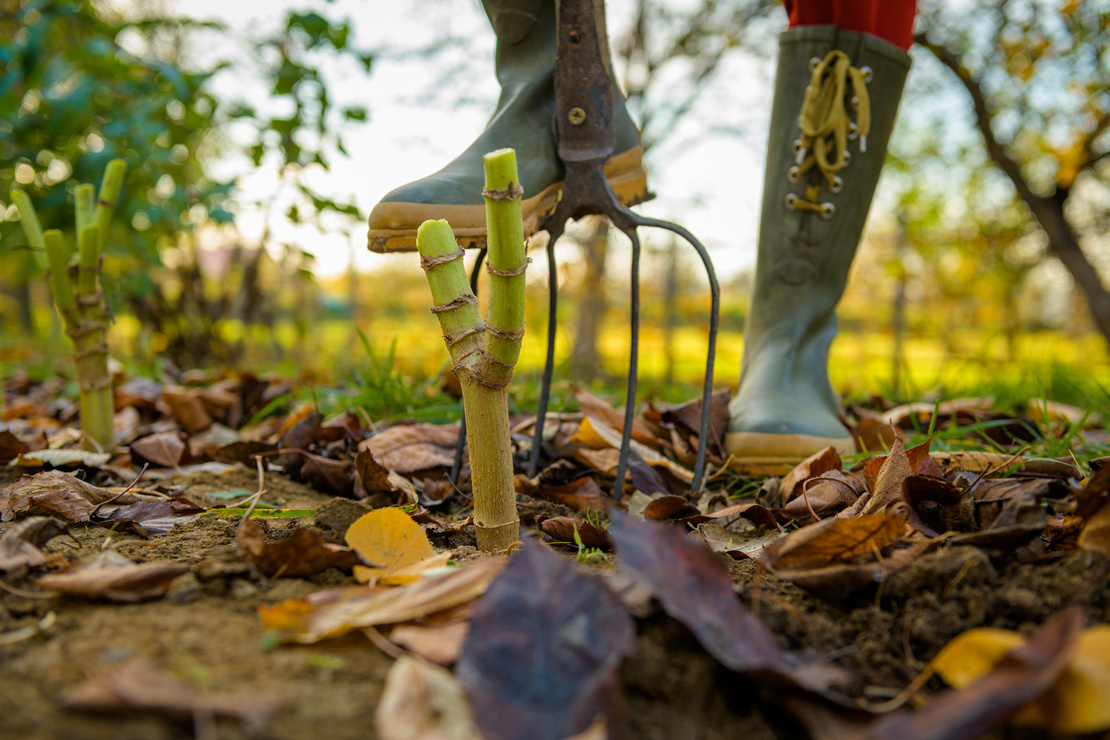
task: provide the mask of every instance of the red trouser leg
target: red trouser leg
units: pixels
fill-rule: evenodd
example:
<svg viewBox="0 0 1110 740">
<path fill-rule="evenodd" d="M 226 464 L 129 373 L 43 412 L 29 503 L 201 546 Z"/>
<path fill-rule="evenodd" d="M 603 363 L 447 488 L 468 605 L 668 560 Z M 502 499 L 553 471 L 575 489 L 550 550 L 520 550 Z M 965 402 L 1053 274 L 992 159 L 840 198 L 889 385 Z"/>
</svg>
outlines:
<svg viewBox="0 0 1110 740">
<path fill-rule="evenodd" d="M 916 8 L 916 0 L 784 0 L 790 27 L 808 25 L 833 25 L 841 29 L 872 34 L 907 51 L 912 43 L 912 30 Z"/>
</svg>

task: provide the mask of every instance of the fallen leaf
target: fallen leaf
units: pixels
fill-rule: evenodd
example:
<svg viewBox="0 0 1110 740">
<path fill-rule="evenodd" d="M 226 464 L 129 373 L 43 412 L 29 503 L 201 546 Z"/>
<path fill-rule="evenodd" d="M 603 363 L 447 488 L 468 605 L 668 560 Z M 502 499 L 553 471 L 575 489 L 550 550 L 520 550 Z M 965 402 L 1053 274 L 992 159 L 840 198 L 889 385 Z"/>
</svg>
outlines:
<svg viewBox="0 0 1110 740">
<path fill-rule="evenodd" d="M 259 614 L 264 628 L 274 630 L 279 641 L 311 644 L 327 638 L 340 636 L 354 630 L 372 626 L 408 622 L 467 603 L 484 593 L 493 579 L 505 567 L 506 559 L 488 558 L 474 561 L 440 574 L 429 576 L 409 585 L 386 589 L 359 587 L 321 591 L 306 599 L 289 600 L 273 606 L 259 605 Z"/>
<path fill-rule="evenodd" d="M 92 468 L 99 467 L 108 463 L 112 456 L 107 453 L 99 453 L 75 449 L 44 449 L 22 454 L 8 464 L 12 466 L 37 468 L 47 466 L 54 468 L 61 468 L 82 466 Z"/>
<path fill-rule="evenodd" d="M 399 509 L 390 507 L 371 511 L 357 519 L 346 531 L 345 542 L 369 562 L 376 564 L 374 568 L 358 566 L 354 569 L 355 578 L 363 584 L 373 580 L 386 584 L 393 583 L 407 583 L 417 579 L 413 573 L 397 573 L 418 564 L 427 563 L 426 567 L 434 567 L 436 554 L 423 528 L 407 514 Z"/>
<path fill-rule="evenodd" d="M 37 508 L 72 523 L 89 521 L 89 515 L 94 506 L 108 502 L 119 505 L 163 500 L 159 497 L 127 491 L 116 491 L 95 486 L 62 471 L 48 471 L 29 477 L 25 476 L 0 491 L 0 520 L 9 521 L 20 513 Z"/>
<path fill-rule="evenodd" d="M 877 721 L 868 735 L 869 740 L 976 740 L 1002 724 L 1024 706 L 1044 694 L 1059 678 L 1071 661 L 1083 620 L 1082 608 L 1073 607 L 1054 618 L 1030 637 L 1025 644 L 1010 651 L 986 674 L 962 690 L 953 690 L 937 697 L 920 709 L 899 711 Z"/>
<path fill-rule="evenodd" d="M 615 408 L 607 402 L 576 386 L 574 390 L 574 395 L 579 404 L 580 411 L 586 416 L 602 422 L 618 432 L 624 428 L 624 411 Z M 658 447 L 660 442 L 641 417 L 634 416 L 632 422 L 632 439 L 640 443 L 653 447 Z"/>
<path fill-rule="evenodd" d="M 40 577 L 37 582 L 39 588 L 88 598 L 130 603 L 163 597 L 174 579 L 190 570 L 188 566 L 179 563 L 163 562 L 151 562 L 136 564 L 113 550 L 107 550 L 92 557 L 77 561 L 61 572 Z"/>
<path fill-rule="evenodd" d="M 443 624 L 427 626 L 419 625 L 400 625 L 389 632 L 390 640 L 430 662 L 440 665 L 449 666 L 456 662 L 461 652 L 462 646 L 469 631 L 469 622 L 464 619 Z"/>
<path fill-rule="evenodd" d="M 839 673 L 820 664 L 805 667 L 804 673 L 798 670 L 779 647 L 773 636 L 736 598 L 728 571 L 721 559 L 702 544 L 686 536 L 678 529 L 654 522 L 642 522 L 614 511 L 609 533 L 614 542 L 621 570 L 629 573 L 635 582 L 658 599 L 667 613 L 688 627 L 708 653 L 731 670 L 757 674 L 763 678 L 820 691 L 840 678 Z"/>
<path fill-rule="evenodd" d="M 24 441 L 20 439 L 9 430 L 5 429 L 0 431 L 0 463 L 6 463 L 15 458 L 23 454 L 31 451 L 30 446 Z"/>
<path fill-rule="evenodd" d="M 388 469 L 401 474 L 406 474 L 437 467 L 450 467 L 454 464 L 455 448 L 459 432 L 458 425 L 415 424 L 411 425 L 399 425 L 383 430 L 359 445 L 360 449 L 370 449 L 377 460 Z"/>
<path fill-rule="evenodd" d="M 186 498 L 176 497 L 175 498 L 144 501 L 122 505 L 103 505 L 90 512 L 90 520 L 100 524 L 117 523 L 116 531 L 132 531 L 144 537 L 162 536 L 168 533 L 179 524 L 189 523 L 206 510 Z"/>
<path fill-rule="evenodd" d="M 1101 553 L 1106 556 L 1110 557 L 1110 506 L 1103 505 L 1088 519 L 1080 533 L 1078 540 L 1078 544 L 1081 549 Z"/>
<path fill-rule="evenodd" d="M 416 503 L 418 499 L 417 493 L 413 485 L 409 480 L 385 467 L 374 456 L 373 450 L 366 443 L 370 440 L 365 440 L 360 444 L 355 460 L 355 466 L 359 481 L 365 493 L 385 492 L 400 497 L 399 503 Z"/>
<path fill-rule="evenodd" d="M 534 497 L 557 502 L 579 511 L 604 511 L 609 499 L 592 476 L 585 476 L 563 485 L 539 485 L 530 495 Z"/>
<path fill-rule="evenodd" d="M 767 550 L 768 564 L 775 570 L 819 567 L 830 564 L 851 562 L 858 558 L 869 556 L 891 544 L 901 536 L 905 529 L 905 522 L 895 515 L 864 515 L 850 519 L 830 519 L 795 530 Z"/>
<path fill-rule="evenodd" d="M 623 726 L 623 705 L 617 673 L 622 658 L 631 653 L 635 627 L 616 596 L 599 579 L 582 574 L 570 561 L 547 548 L 527 541 L 474 609 L 470 630 L 455 671 L 470 698 L 479 727 L 487 740 L 559 740 L 587 729 L 599 715 L 607 717 L 610 726 Z"/>
<path fill-rule="evenodd" d="M 801 492 L 801 487 L 807 479 L 821 476 L 829 472 L 842 469 L 842 459 L 834 446 L 830 446 L 815 453 L 794 467 L 782 480 L 779 491 L 779 500 L 773 503 L 778 506 L 784 505 L 797 494 Z"/>
<path fill-rule="evenodd" d="M 541 515 L 536 518 L 536 526 L 548 537 L 547 541 L 568 545 L 576 547 L 575 531 L 582 547 L 608 550 L 612 549 L 612 544 L 604 528 L 595 525 L 581 519 L 562 516 L 551 518 Z"/>
<path fill-rule="evenodd" d="M 643 517 L 648 520 L 660 520 L 685 519 L 702 515 L 696 506 L 683 496 L 671 495 L 664 495 L 655 498 L 643 509 Z"/>
<path fill-rule="evenodd" d="M 1098 625 L 1080 632 L 1070 661 L 1054 684 L 1041 695 L 1016 713 L 1013 719 L 1014 725 L 1036 727 L 1060 734 L 1074 735 L 1098 732 L 1110 729 L 1110 626 Z M 996 628 L 977 628 L 962 633 L 947 644 L 930 664 L 944 681 L 955 689 L 964 689 L 993 670 L 1009 652 L 1026 644 L 1027 638 L 1020 633 Z"/>
<path fill-rule="evenodd" d="M 344 569 L 359 566 L 366 561 L 359 554 L 347 548 L 325 542 L 317 531 L 303 527 L 296 528 L 286 539 L 266 542 L 264 529 L 252 519 L 244 519 L 240 524 L 237 536 L 237 546 L 245 558 L 259 573 L 268 578 L 310 576 L 333 567 Z"/>
<path fill-rule="evenodd" d="M 723 442 L 730 417 L 728 406 L 731 394 L 727 388 L 713 392 L 710 400 L 709 439 L 709 449 L 723 458 L 727 456 L 723 446 Z M 700 434 L 702 400 L 700 396 L 690 401 L 662 412 L 662 420 L 680 425 L 693 435 Z"/>
<path fill-rule="evenodd" d="M 170 409 L 171 412 L 182 428 L 189 433 L 198 433 L 209 427 L 214 421 L 200 397 L 201 389 L 176 386 L 169 385 L 162 388 L 162 399 Z"/>
<path fill-rule="evenodd" d="M 580 424 L 579 429 L 571 439 L 591 448 L 602 450 L 607 448 L 615 453 L 621 446 L 622 437 L 621 432 L 598 420 L 585 417 Z M 692 472 L 667 458 L 655 450 L 634 440 L 630 440 L 630 449 L 640 455 L 646 464 L 665 468 L 687 484 L 694 478 Z M 607 468 L 596 467 L 601 471 Z"/>
<path fill-rule="evenodd" d="M 132 442 L 129 448 L 131 452 L 133 462 L 140 467 L 145 463 L 162 467 L 176 467 L 180 463 L 187 448 L 185 443 L 180 434 L 176 432 L 166 432 L 148 436 Z"/>
<path fill-rule="evenodd" d="M 937 404 L 924 402 L 914 402 L 895 407 L 886 412 L 884 419 L 885 423 L 910 429 L 917 428 L 928 428 L 933 415 L 945 420 L 954 417 L 963 422 L 974 422 L 982 414 L 990 411 L 995 400 L 989 396 L 982 398 L 959 398 Z"/>
<path fill-rule="evenodd" d="M 29 518 L 10 527 L 0 538 L 0 572 L 6 572 L 10 575 L 17 578 L 25 574 L 29 569 L 46 564 L 46 557 L 39 548 L 53 537 L 66 531 L 65 526 L 59 519 L 37 516 Z"/>
<path fill-rule="evenodd" d="M 404 655 L 392 665 L 386 677 L 381 697 L 374 713 L 374 725 L 380 740 L 484 740 L 478 730 L 465 693 L 458 680 L 448 670 Z"/>
<path fill-rule="evenodd" d="M 184 682 L 164 677 L 147 658 L 138 657 L 96 674 L 79 684 L 63 690 L 59 698 L 60 705 L 65 709 L 110 714 L 148 713 L 163 715 L 188 722 L 198 715 L 211 715 L 231 718 L 241 723 L 249 732 L 257 734 L 264 730 L 278 707 L 275 702 L 246 699 L 242 697 L 208 694 Z"/>
</svg>

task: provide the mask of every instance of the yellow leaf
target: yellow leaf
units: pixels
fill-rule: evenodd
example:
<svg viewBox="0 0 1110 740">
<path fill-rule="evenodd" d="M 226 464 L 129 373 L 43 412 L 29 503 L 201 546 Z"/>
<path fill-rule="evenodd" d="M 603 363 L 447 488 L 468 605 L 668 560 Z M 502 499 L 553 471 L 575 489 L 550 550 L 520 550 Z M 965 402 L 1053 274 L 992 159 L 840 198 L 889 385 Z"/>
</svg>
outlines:
<svg viewBox="0 0 1110 740">
<path fill-rule="evenodd" d="M 1013 719 L 1015 725 L 1039 728 L 1062 734 L 1086 734 L 1110 729 L 1110 625 L 1100 625 L 1081 631 L 1069 665 L 1060 677 L 1043 695 L 1020 710 Z M 1011 650 L 1025 644 L 1026 638 L 1019 633 L 1001 629 L 981 628 L 967 631 L 950 641 L 931 662 L 938 675 L 955 688 L 960 689 L 970 685 L 987 673 Z"/>
<path fill-rule="evenodd" d="M 420 562 L 434 559 L 436 555 L 422 527 L 398 508 L 382 508 L 367 513 L 354 522 L 346 533 L 346 543 L 371 563 L 375 563 L 378 567 L 355 566 L 353 570 L 356 579 L 362 584 L 375 579 L 385 579 L 403 570 L 405 575 L 415 575 L 406 569 Z"/>
<path fill-rule="evenodd" d="M 1110 727 L 1110 625 L 1101 625 L 1084 630 L 1079 636 L 1071 663 L 1052 687 L 1036 701 L 1023 708 L 1014 718 L 1014 724 L 1048 729 L 1059 734 L 1085 734 L 1103 731 Z"/>
<path fill-rule="evenodd" d="M 940 677 L 951 686 L 958 689 L 965 688 L 993 669 L 1007 652 L 1024 644 L 1027 639 L 1019 633 L 1008 630 L 992 628 L 977 628 L 962 633 L 949 642 L 933 660 L 932 665 Z"/>
<path fill-rule="evenodd" d="M 592 449 L 606 449 L 612 446 L 595 428 L 588 415 L 582 419 L 579 429 L 570 439 Z"/>
</svg>

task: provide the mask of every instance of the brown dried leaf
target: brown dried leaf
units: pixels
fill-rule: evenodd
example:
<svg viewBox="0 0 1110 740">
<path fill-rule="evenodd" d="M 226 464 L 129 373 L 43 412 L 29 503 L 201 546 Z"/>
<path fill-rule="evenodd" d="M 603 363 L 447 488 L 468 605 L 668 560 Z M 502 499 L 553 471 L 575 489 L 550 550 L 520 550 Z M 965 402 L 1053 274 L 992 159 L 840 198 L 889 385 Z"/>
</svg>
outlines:
<svg viewBox="0 0 1110 740">
<path fill-rule="evenodd" d="M 540 485 L 530 494 L 534 497 L 557 502 L 579 511 L 604 511 L 609 500 L 594 478 L 589 476 L 584 476 L 564 485 Z"/>
<path fill-rule="evenodd" d="M 281 641 L 311 644 L 326 638 L 340 636 L 356 629 L 386 624 L 396 624 L 411 621 L 467 603 L 484 593 L 493 579 L 506 565 L 506 559 L 489 558 L 470 562 L 448 572 L 427 577 L 409 585 L 385 589 L 359 587 L 318 592 L 307 599 L 294 599 L 272 606 L 260 605 L 259 612 L 264 629 L 274 629 Z"/>
<path fill-rule="evenodd" d="M 253 520 L 246 519 L 241 522 L 237 537 L 238 548 L 245 558 L 266 578 L 311 576 L 332 567 L 344 569 L 363 564 L 364 560 L 355 552 L 347 548 L 325 542 L 317 531 L 303 527 L 295 529 L 287 539 L 265 542 L 265 533 L 260 525 Z"/>
<path fill-rule="evenodd" d="M 801 487 L 807 479 L 821 476 L 829 472 L 841 470 L 842 466 L 842 461 L 838 452 L 834 446 L 830 446 L 815 453 L 797 465 L 782 480 L 779 491 L 779 500 L 775 502 L 778 507 L 784 505 L 797 494 L 801 492 Z"/>
<path fill-rule="evenodd" d="M 360 443 L 359 448 L 371 450 L 375 459 L 390 470 L 402 474 L 406 474 L 437 467 L 452 467 L 454 460 L 454 452 L 459 431 L 457 425 L 414 424 L 393 426 Z"/>
<path fill-rule="evenodd" d="M 416 503 L 418 498 L 415 488 L 409 480 L 385 467 L 374 456 L 373 450 L 366 444 L 371 440 L 364 440 L 360 445 L 354 461 L 359 481 L 365 493 L 385 492 L 400 498 L 400 503 Z"/>
<path fill-rule="evenodd" d="M 180 434 L 176 432 L 165 432 L 148 436 L 131 443 L 130 448 L 133 462 L 140 467 L 144 463 L 162 467 L 175 467 L 179 465 L 186 450 L 186 445 Z"/>
<path fill-rule="evenodd" d="M 648 520 L 661 520 L 682 519 L 703 516 L 696 506 L 683 496 L 671 495 L 664 495 L 652 499 L 643 510 L 643 517 Z"/>
<path fill-rule="evenodd" d="M 184 682 L 164 677 L 147 658 L 138 657 L 113 667 L 63 691 L 58 700 L 63 708 L 73 710 L 112 714 L 149 713 L 163 715 L 180 720 L 189 721 L 199 714 L 233 718 L 254 734 L 263 730 L 278 707 L 276 703 L 223 695 L 209 695 Z"/>
<path fill-rule="evenodd" d="M 201 398 L 201 390 L 196 388 L 185 388 L 173 385 L 162 388 L 162 399 L 170 409 L 174 417 L 182 428 L 189 433 L 198 433 L 212 425 L 213 420 Z"/>
<path fill-rule="evenodd" d="M 561 544 L 568 544 L 572 547 L 576 547 L 575 536 L 576 529 L 583 547 L 609 550 L 613 546 L 605 530 L 591 523 L 581 519 L 562 516 L 551 518 L 541 515 L 536 518 L 536 525 L 546 536 L 546 541 Z"/>
<path fill-rule="evenodd" d="M 28 477 L 24 477 L 0 491 L 0 520 L 9 521 L 20 513 L 37 508 L 59 517 L 68 522 L 86 522 L 93 507 L 111 500 L 116 505 L 163 500 L 159 497 L 130 492 L 122 493 L 92 485 L 62 471 L 48 471 Z"/>
<path fill-rule="evenodd" d="M 402 625 L 395 628 L 388 634 L 390 640 L 430 662 L 445 666 L 452 665 L 457 661 L 469 629 L 469 621 L 459 620 L 430 626 L 416 625 Z"/>
<path fill-rule="evenodd" d="M 30 452 L 31 448 L 26 442 L 20 439 L 10 431 L 6 429 L 0 432 L 0 463 L 6 463 L 24 453 Z"/>
<path fill-rule="evenodd" d="M 54 536 L 65 532 L 65 526 L 60 520 L 49 517 L 31 517 L 10 527 L 0 538 L 0 572 L 6 572 L 10 575 L 17 578 L 26 573 L 29 569 L 46 564 L 46 557 L 39 548 Z"/>
<path fill-rule="evenodd" d="M 795 569 L 816 568 L 839 563 L 850 563 L 861 557 L 869 557 L 896 541 L 905 530 L 905 521 L 894 515 L 862 515 L 848 519 L 829 519 L 799 529 L 770 546 L 764 551 L 764 561 L 773 572 Z"/>
<path fill-rule="evenodd" d="M 486 740 L 560 740 L 588 728 L 599 714 L 608 718 L 611 726 L 622 726 L 623 706 L 617 673 L 621 660 L 631 652 L 635 626 L 617 598 L 599 579 L 582 574 L 571 561 L 527 540 L 473 611 L 469 633 L 455 671 L 470 698 L 480 728 Z"/>
<path fill-rule="evenodd" d="M 709 440 L 709 450 L 722 458 L 727 457 L 723 446 L 723 442 L 730 417 L 728 406 L 731 394 L 727 388 L 713 392 L 710 399 Z M 690 434 L 697 435 L 700 431 L 702 404 L 701 396 L 679 406 L 668 409 L 662 413 L 662 419 L 667 422 L 680 425 Z"/>
<path fill-rule="evenodd" d="M 808 687 L 821 690 L 836 678 L 833 673 L 809 672 L 804 678 L 795 672 L 794 667 L 773 636 L 736 598 L 727 568 L 718 556 L 677 529 L 653 522 L 641 522 L 613 511 L 613 521 L 608 531 L 615 544 L 621 570 L 629 573 L 636 583 L 656 597 L 667 613 L 690 628 L 704 648 L 726 667 L 739 672 L 751 672 L 791 685 L 807 682 Z"/>
<path fill-rule="evenodd" d="M 180 563 L 160 562 L 149 562 L 138 565 L 112 550 L 107 550 L 95 556 L 78 561 L 62 572 L 41 577 L 37 582 L 38 588 L 95 599 L 132 603 L 164 596 L 175 578 L 189 571 L 189 567 Z"/>
<path fill-rule="evenodd" d="M 380 740 L 483 740 L 476 726 L 465 692 L 456 678 L 448 670 L 405 656 L 397 660 L 389 670 L 379 703 L 374 714 L 375 729 Z"/>
<path fill-rule="evenodd" d="M 180 497 L 137 502 L 132 504 L 103 506 L 90 513 L 90 520 L 102 524 L 118 522 L 117 530 L 131 530 L 144 537 L 152 537 L 165 535 L 177 525 L 191 522 L 206 510 L 188 499 Z"/>
<path fill-rule="evenodd" d="M 355 465 L 349 460 L 332 459 L 309 453 L 302 450 L 295 450 L 285 456 L 288 461 L 299 460 L 296 466 L 287 464 L 289 475 L 295 480 L 304 482 L 318 490 L 329 493 L 334 493 L 348 497 L 352 496 L 355 482 Z"/>
</svg>

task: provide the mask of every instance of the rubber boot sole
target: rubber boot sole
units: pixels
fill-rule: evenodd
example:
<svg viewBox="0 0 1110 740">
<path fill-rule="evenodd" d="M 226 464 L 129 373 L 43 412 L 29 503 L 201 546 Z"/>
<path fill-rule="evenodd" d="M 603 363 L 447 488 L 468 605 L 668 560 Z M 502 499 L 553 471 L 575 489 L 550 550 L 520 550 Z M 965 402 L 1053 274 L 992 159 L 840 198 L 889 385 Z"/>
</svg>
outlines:
<svg viewBox="0 0 1110 740">
<path fill-rule="evenodd" d="M 835 447 L 840 455 L 851 455 L 856 453 L 856 445 L 852 437 L 833 438 L 796 434 L 775 434 L 744 432 L 733 432 L 726 435 L 725 446 L 732 460 L 728 469 L 744 474 L 780 475 L 788 473 L 798 464 L 816 452 L 831 446 Z"/>
<path fill-rule="evenodd" d="M 425 220 L 446 219 L 463 248 L 482 248 L 486 241 L 485 204 L 454 205 L 394 202 L 381 202 L 372 210 L 369 220 L 368 245 L 371 252 L 384 253 L 416 251 L 416 234 L 419 227 Z M 643 148 L 638 146 L 608 160 L 604 169 L 608 181 L 620 201 L 628 207 L 650 200 L 652 196 L 647 189 L 647 174 L 643 164 Z M 564 183 L 559 181 L 536 195 L 522 201 L 523 228 L 526 238 L 535 233 L 542 219 L 551 213 L 558 204 Z"/>
</svg>

